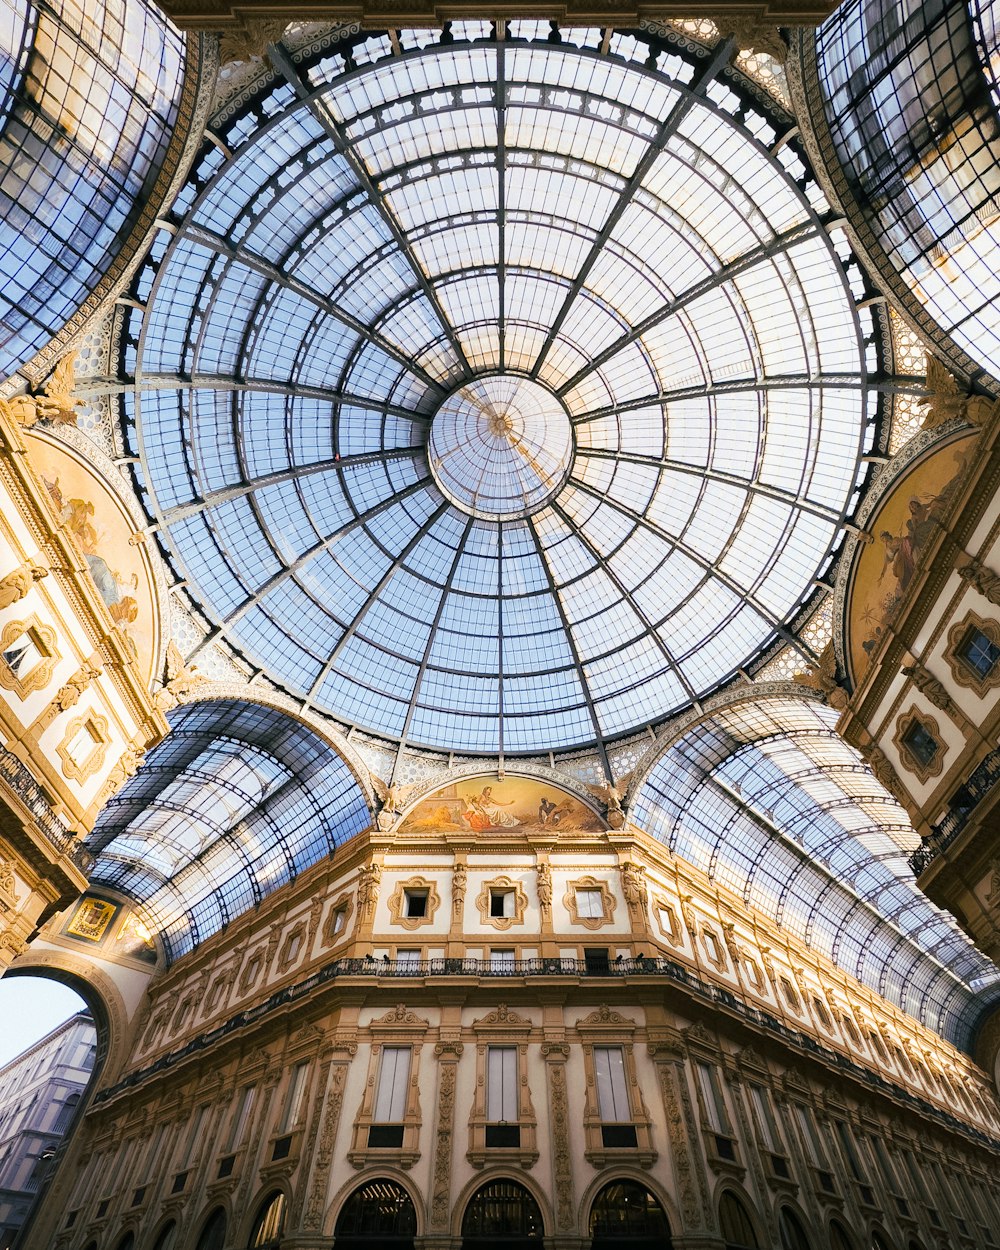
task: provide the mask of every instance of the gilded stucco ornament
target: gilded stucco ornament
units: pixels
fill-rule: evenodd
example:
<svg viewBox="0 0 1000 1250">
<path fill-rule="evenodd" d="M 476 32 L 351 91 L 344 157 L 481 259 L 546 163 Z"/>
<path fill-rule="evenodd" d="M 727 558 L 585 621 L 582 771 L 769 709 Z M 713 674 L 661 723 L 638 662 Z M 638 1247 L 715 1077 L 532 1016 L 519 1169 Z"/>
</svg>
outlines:
<svg viewBox="0 0 1000 1250">
<path fill-rule="evenodd" d="M 189 702 L 196 691 L 208 681 L 207 677 L 198 671 L 195 665 L 186 666 L 180 649 L 172 638 L 167 645 L 165 659 L 163 685 L 156 695 L 154 701 L 158 710 L 165 712 L 174 708 L 179 704 Z"/>
<path fill-rule="evenodd" d="M 1000 575 L 984 566 L 977 560 L 970 559 L 965 565 L 957 570 L 958 576 L 973 587 L 991 603 L 1000 606 Z"/>
<path fill-rule="evenodd" d="M 935 357 L 927 355 L 926 386 L 928 393 L 920 402 L 925 413 L 922 425 L 923 430 L 934 430 L 954 420 L 960 420 L 979 427 L 990 419 L 996 406 L 995 401 L 983 396 L 963 391 L 953 375 Z"/>
<path fill-rule="evenodd" d="M 84 406 L 84 400 L 72 397 L 76 383 L 75 374 L 76 352 L 72 351 L 62 358 L 44 384 L 41 391 L 26 395 L 21 395 L 0 403 L 14 422 L 25 429 L 33 427 L 39 420 L 46 420 L 56 425 L 76 425 L 79 410 Z"/>
<path fill-rule="evenodd" d="M 610 776 L 600 785 L 587 784 L 587 788 L 592 795 L 600 800 L 606 806 L 606 819 L 612 829 L 620 829 L 624 827 L 626 819 L 623 804 L 633 773 L 629 772 L 616 780 Z"/>
<path fill-rule="evenodd" d="M 0 610 L 5 609 L 25 598 L 35 583 L 47 577 L 49 569 L 28 561 L 9 573 L 0 580 Z"/>
<path fill-rule="evenodd" d="M 380 831 L 387 832 L 393 827 L 411 795 L 420 787 L 416 784 L 408 784 L 404 785 L 386 782 L 374 772 L 368 772 L 372 788 L 380 804 L 380 809 L 377 816 L 377 824 Z"/>
<path fill-rule="evenodd" d="M 816 663 L 808 665 L 805 671 L 793 673 L 793 681 L 798 685 L 815 692 L 830 706 L 837 710 L 843 710 L 849 699 L 848 691 L 837 681 L 837 661 L 832 640 L 827 644 Z"/>
</svg>

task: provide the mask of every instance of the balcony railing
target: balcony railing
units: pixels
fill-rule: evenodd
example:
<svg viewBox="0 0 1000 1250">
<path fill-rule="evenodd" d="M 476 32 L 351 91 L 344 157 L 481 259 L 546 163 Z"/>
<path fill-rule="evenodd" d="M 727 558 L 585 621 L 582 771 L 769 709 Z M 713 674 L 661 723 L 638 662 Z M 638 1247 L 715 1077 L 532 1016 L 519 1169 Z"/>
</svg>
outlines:
<svg viewBox="0 0 1000 1250">
<path fill-rule="evenodd" d="M 70 854 L 77 866 L 86 871 L 86 860 L 92 860 L 88 853 L 75 846 L 73 837 L 52 813 L 50 802 L 25 764 L 5 748 L 0 747 L 0 780 L 7 785 L 30 811 L 36 826 L 50 844 L 61 854 Z"/>
<path fill-rule="evenodd" d="M 952 796 L 947 814 L 932 830 L 919 849 L 909 857 L 910 866 L 915 876 L 919 876 L 942 851 L 954 841 L 966 826 L 972 814 L 983 799 L 987 797 L 1000 779 L 1000 748 L 986 756 L 964 784 Z"/>
<path fill-rule="evenodd" d="M 425 960 L 393 960 L 369 956 L 335 960 L 296 984 L 282 988 L 252 1008 L 240 1011 L 216 1028 L 202 1034 L 144 1068 L 133 1071 L 115 1085 L 99 1092 L 93 1101 L 100 1104 L 177 1065 L 279 1009 L 300 1000 L 321 986 L 339 980 L 359 978 L 370 983 L 423 980 L 432 984 L 437 978 L 573 978 L 590 981 L 639 977 L 651 978 L 650 989 L 659 980 L 681 985 L 693 997 L 726 1009 L 782 1040 L 797 1051 L 804 1052 L 965 1135 L 1000 1153 L 1000 1141 L 890 1080 L 881 1073 L 791 1027 L 722 986 L 701 979 L 681 965 L 662 956 L 613 959 L 597 967 L 583 959 L 557 957 L 516 960 L 511 964 L 476 958 L 440 958 Z"/>
</svg>

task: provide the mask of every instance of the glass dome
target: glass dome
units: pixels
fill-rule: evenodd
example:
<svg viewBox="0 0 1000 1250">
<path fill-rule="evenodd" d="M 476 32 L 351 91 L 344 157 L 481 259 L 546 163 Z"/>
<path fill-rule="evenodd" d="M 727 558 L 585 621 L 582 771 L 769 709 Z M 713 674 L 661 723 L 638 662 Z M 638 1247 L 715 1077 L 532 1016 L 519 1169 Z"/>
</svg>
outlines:
<svg viewBox="0 0 1000 1250">
<path fill-rule="evenodd" d="M 220 635 L 289 692 L 347 724 L 422 746 L 513 755 L 595 743 L 659 721 L 715 689 L 784 635 L 836 545 L 874 435 L 877 398 L 868 388 L 874 333 L 855 264 L 791 138 L 792 121 L 764 104 L 720 56 L 660 39 L 517 22 L 498 41 L 487 25 L 456 23 L 447 33 L 357 36 L 298 63 L 278 47 L 267 89 L 216 125 L 138 289 L 137 341 L 126 349 L 125 429 L 164 551 Z"/>
</svg>

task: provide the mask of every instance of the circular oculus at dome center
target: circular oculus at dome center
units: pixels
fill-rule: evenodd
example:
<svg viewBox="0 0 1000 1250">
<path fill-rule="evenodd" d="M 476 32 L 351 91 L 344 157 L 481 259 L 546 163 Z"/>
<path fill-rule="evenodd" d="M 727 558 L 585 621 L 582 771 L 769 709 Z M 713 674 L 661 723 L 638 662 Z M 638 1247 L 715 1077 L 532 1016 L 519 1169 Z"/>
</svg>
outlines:
<svg viewBox="0 0 1000 1250">
<path fill-rule="evenodd" d="M 219 118 L 136 288 L 123 411 L 160 545 L 214 631 L 282 688 L 347 725 L 430 749 L 524 755 L 584 746 L 644 729 L 705 697 L 786 636 L 837 545 L 879 423 L 867 362 L 878 334 L 853 257 L 780 114 L 735 72 L 684 40 L 574 29 L 553 42 L 549 23 L 514 21 L 500 43 L 484 23 L 455 23 L 443 40 L 428 31 L 354 35 L 312 54 L 276 51 L 272 75 L 257 95 Z"/>
<path fill-rule="evenodd" d="M 570 471 L 573 448 L 572 429 L 566 409 L 550 391 L 525 377 L 496 375 L 472 380 L 446 399 L 433 418 L 428 445 L 428 462 L 435 482 L 444 495 L 467 514 L 484 519 L 507 520 L 532 515 L 556 495 Z"/>
</svg>

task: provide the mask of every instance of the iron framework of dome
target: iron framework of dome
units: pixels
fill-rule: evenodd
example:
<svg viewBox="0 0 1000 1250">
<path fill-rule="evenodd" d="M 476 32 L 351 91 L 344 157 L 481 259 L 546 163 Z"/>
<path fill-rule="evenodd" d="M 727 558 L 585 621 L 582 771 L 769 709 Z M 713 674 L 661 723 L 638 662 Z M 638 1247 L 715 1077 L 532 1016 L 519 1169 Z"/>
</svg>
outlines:
<svg viewBox="0 0 1000 1250">
<path fill-rule="evenodd" d="M 829 564 L 856 499 L 878 428 L 878 338 L 860 271 L 794 144 L 793 123 L 712 52 L 679 39 L 511 22 L 501 41 L 483 23 L 455 23 L 449 31 L 360 35 L 309 56 L 273 49 L 275 72 L 255 98 L 217 121 L 139 282 L 123 345 L 123 423 L 139 486 L 165 553 L 212 629 L 303 704 L 393 740 L 465 752 L 521 754 L 601 743 L 662 720 L 721 686 L 789 633 Z"/>
</svg>

